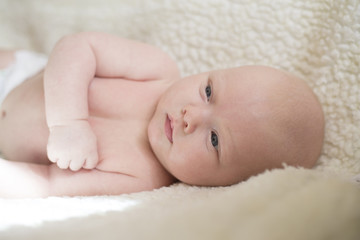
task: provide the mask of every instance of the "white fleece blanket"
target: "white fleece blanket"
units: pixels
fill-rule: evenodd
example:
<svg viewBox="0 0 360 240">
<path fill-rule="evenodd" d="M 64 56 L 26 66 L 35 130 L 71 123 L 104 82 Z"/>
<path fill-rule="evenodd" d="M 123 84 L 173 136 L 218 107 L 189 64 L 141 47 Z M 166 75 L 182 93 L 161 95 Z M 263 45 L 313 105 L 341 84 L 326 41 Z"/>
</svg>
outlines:
<svg viewBox="0 0 360 240">
<path fill-rule="evenodd" d="M 70 0 L 56 1 L 40 0 L 24 1 L 2 0 L 0 4 L 0 48 L 25 48 L 49 53 L 57 40 L 63 35 L 79 31 L 103 31 L 153 44 L 162 48 L 177 60 L 183 76 L 212 69 L 230 67 L 247 64 L 262 64 L 274 66 L 291 72 L 306 80 L 314 90 L 323 105 L 326 117 L 326 136 L 323 151 L 316 167 L 310 170 L 287 167 L 282 170 L 268 171 L 236 185 L 224 188 L 201 188 L 178 184 L 152 191 L 120 196 L 110 196 L 9 200 L 0 199 L 0 239 L 269 239 L 360 239 L 360 188 L 350 180 L 355 175 L 360 173 L 360 6 L 359 0 L 307 0 L 303 1 L 279 0 L 188 0 L 184 1 L 158 0 Z"/>
</svg>

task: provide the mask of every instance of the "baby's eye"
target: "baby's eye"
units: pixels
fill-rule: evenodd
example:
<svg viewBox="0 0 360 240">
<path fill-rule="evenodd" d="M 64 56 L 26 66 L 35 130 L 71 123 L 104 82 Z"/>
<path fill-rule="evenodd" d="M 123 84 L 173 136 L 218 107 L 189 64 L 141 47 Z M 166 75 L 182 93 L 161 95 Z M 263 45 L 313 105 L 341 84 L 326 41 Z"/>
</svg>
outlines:
<svg viewBox="0 0 360 240">
<path fill-rule="evenodd" d="M 210 85 L 207 85 L 205 89 L 205 93 L 206 95 L 207 101 L 209 101 L 211 96 L 212 90 Z"/>
<path fill-rule="evenodd" d="M 216 150 L 218 150 L 218 137 L 216 133 L 212 131 L 211 134 L 211 143 Z"/>
</svg>

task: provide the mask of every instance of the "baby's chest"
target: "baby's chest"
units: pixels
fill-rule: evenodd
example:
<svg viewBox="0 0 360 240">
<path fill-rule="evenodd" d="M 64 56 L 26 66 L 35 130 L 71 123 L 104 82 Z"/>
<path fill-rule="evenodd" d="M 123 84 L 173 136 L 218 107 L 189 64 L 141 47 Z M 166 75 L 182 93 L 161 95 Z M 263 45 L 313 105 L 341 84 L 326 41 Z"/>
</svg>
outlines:
<svg viewBox="0 0 360 240">
<path fill-rule="evenodd" d="M 97 137 L 98 151 L 101 163 L 96 167 L 100 170 L 115 172 L 138 176 L 145 173 L 149 174 L 154 173 L 159 174 L 163 169 L 151 150 L 147 135 L 147 127 L 156 107 L 159 98 L 166 88 L 166 86 L 160 82 L 153 81 L 145 82 L 132 81 L 119 79 L 103 79 L 95 78 L 89 88 L 89 93 L 88 97 L 89 105 L 89 121 Z"/>
<path fill-rule="evenodd" d="M 146 123 L 140 120 L 134 121 L 122 121 L 110 119 L 106 119 L 97 117 L 91 117 L 89 121 L 97 138 L 98 152 L 100 160 L 100 163 L 97 167 L 99 170 L 122 173 L 130 175 L 139 176 L 145 171 L 151 171 L 158 167 L 159 167 L 157 160 L 150 148 L 147 138 L 147 130 Z"/>
<path fill-rule="evenodd" d="M 117 119 L 149 119 L 153 113 L 157 102 L 164 90 L 163 86 L 155 81 L 150 81 L 146 82 L 117 79 L 103 79 L 95 78 L 92 82 L 89 88 L 88 100 L 90 115 L 100 117 L 112 119 L 116 118 Z"/>
</svg>

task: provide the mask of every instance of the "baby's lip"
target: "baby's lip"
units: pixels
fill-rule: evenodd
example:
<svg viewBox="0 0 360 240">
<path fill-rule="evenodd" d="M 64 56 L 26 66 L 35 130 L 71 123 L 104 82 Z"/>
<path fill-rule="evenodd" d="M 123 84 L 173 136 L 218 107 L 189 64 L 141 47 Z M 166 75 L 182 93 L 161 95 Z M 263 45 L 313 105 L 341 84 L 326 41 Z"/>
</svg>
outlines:
<svg viewBox="0 0 360 240">
<path fill-rule="evenodd" d="M 168 114 L 166 115 L 165 126 L 165 133 L 168 139 L 172 144 L 173 142 L 173 125 L 171 116 Z"/>
</svg>

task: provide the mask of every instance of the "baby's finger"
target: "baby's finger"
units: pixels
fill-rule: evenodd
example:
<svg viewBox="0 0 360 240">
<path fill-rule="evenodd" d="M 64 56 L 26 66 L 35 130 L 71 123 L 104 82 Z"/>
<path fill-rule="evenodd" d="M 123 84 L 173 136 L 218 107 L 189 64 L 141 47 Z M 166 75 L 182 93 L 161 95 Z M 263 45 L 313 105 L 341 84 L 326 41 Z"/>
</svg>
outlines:
<svg viewBox="0 0 360 240">
<path fill-rule="evenodd" d="M 80 170 L 84 162 L 85 161 L 71 161 L 69 167 L 72 171 L 76 171 Z"/>
<path fill-rule="evenodd" d="M 93 169 L 97 166 L 98 162 L 98 158 L 96 157 L 89 157 L 86 161 L 83 166 L 84 169 Z"/>
<path fill-rule="evenodd" d="M 48 154 L 48 158 L 50 162 L 55 163 L 57 163 L 58 159 L 58 158 L 55 157 Z"/>
<path fill-rule="evenodd" d="M 62 159 L 58 161 L 57 160 L 57 164 L 60 169 L 67 169 L 69 167 L 70 161 L 71 160 L 66 160 Z"/>
<path fill-rule="evenodd" d="M 58 160 L 57 156 L 55 155 L 54 151 L 52 151 L 48 146 L 47 151 L 47 156 L 50 162 L 51 161 L 52 163 L 56 163 Z"/>
</svg>

